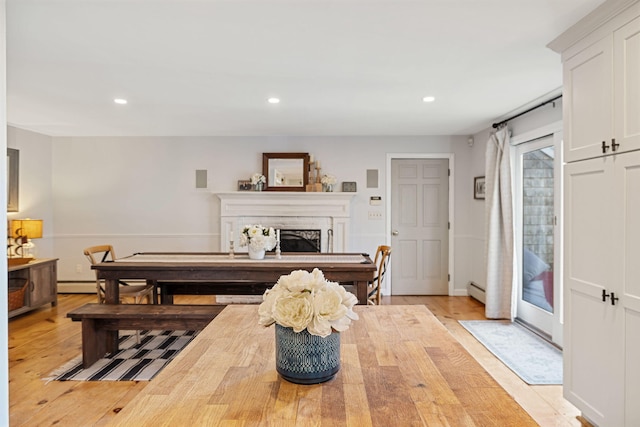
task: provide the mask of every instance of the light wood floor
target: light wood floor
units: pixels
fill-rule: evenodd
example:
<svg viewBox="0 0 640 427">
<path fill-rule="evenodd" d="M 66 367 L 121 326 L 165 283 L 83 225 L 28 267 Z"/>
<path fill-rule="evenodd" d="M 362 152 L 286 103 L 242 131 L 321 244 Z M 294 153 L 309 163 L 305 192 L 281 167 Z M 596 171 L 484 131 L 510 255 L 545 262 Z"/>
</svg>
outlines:
<svg viewBox="0 0 640 427">
<path fill-rule="evenodd" d="M 52 371 L 79 354 L 81 350 L 80 324 L 71 321 L 64 316 L 69 310 L 88 302 L 94 302 L 95 295 L 71 294 L 60 294 L 57 308 L 48 306 L 37 311 L 9 320 L 9 389 L 10 421 L 12 426 L 38 426 L 42 425 L 83 426 L 105 425 L 133 398 L 145 387 L 146 382 L 60 382 L 43 380 Z M 445 326 L 496 380 L 542 426 L 581 426 L 576 409 L 562 397 L 562 386 L 529 386 L 517 377 L 458 324 L 457 320 L 484 319 L 484 306 L 470 297 L 383 297 L 383 304 L 425 304 Z M 215 297 L 176 297 L 176 303 L 211 303 Z"/>
</svg>

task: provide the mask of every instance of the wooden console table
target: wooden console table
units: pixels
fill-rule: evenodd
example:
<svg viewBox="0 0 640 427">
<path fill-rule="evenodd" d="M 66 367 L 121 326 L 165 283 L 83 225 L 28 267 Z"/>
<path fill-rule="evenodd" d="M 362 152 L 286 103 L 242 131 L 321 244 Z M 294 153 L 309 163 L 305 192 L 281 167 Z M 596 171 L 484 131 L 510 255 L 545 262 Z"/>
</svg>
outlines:
<svg viewBox="0 0 640 427">
<path fill-rule="evenodd" d="M 292 426 L 297 425 L 384 426 L 448 425 L 481 426 L 537 426 L 532 418 L 516 403 L 423 305 L 403 306 L 355 306 L 360 319 L 341 335 L 341 368 L 335 378 L 323 384 L 311 385 L 297 385 L 282 379 L 275 370 L 274 327 L 259 326 L 256 305 L 229 305 L 155 378 L 114 418 L 111 425 L 123 426 L 194 425 Z"/>
<path fill-rule="evenodd" d="M 8 277 L 9 281 L 17 280 L 24 281 L 27 285 L 24 297 L 24 305 L 8 313 L 8 317 L 10 318 L 35 309 L 45 304 L 51 303 L 53 307 L 57 305 L 57 259 L 36 259 L 28 263 L 8 267 Z"/>
</svg>

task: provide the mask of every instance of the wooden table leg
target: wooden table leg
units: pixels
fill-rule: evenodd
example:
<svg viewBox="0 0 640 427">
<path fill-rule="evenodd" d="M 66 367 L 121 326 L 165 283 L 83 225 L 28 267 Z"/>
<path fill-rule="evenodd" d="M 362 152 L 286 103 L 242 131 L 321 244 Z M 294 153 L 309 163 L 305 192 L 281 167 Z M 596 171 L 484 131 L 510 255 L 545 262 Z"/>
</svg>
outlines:
<svg viewBox="0 0 640 427">
<path fill-rule="evenodd" d="M 106 331 L 99 328 L 96 324 L 97 320 L 93 319 L 82 319 L 82 343 L 83 365 L 85 369 L 89 367 L 102 357 L 107 353 L 107 342 Z"/>
<path fill-rule="evenodd" d="M 117 279 L 105 279 L 105 304 L 119 304 L 119 283 Z"/>
<path fill-rule="evenodd" d="M 171 286 L 161 282 L 160 287 L 161 304 L 173 304 L 174 300 L 173 295 L 168 292 L 168 287 Z"/>
<path fill-rule="evenodd" d="M 367 305 L 367 290 L 368 282 L 366 281 L 357 281 L 353 284 L 355 284 L 356 290 L 356 295 L 358 299 L 358 303 L 361 304 Z"/>
</svg>

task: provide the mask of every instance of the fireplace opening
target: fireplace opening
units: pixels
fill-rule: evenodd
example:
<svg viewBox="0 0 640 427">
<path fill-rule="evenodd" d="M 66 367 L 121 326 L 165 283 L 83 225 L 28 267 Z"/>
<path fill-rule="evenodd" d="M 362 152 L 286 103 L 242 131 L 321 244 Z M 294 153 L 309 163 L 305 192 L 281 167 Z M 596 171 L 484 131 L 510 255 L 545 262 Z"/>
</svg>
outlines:
<svg viewBox="0 0 640 427">
<path fill-rule="evenodd" d="M 280 248 L 281 252 L 310 252 L 321 253 L 321 230 L 297 229 L 280 229 Z"/>
</svg>

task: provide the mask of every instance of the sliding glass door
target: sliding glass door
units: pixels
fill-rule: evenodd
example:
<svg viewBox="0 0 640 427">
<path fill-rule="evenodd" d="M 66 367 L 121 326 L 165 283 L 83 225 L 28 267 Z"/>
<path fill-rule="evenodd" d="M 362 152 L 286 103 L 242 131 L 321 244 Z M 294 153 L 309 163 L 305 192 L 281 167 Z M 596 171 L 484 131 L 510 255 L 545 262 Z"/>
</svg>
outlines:
<svg viewBox="0 0 640 427">
<path fill-rule="evenodd" d="M 561 292 L 558 288 L 560 277 L 560 234 L 557 221 L 559 217 L 561 168 L 560 155 L 560 142 L 552 135 L 520 144 L 515 149 L 515 157 L 516 231 L 518 294 L 517 312 L 516 317 L 549 336 L 554 342 L 561 343 L 560 311 L 561 303 Z"/>
</svg>

